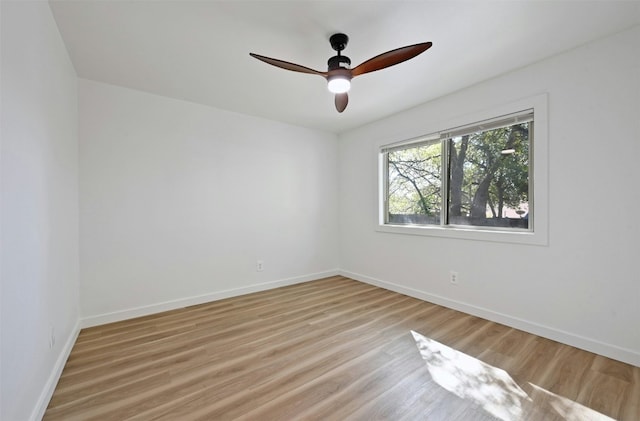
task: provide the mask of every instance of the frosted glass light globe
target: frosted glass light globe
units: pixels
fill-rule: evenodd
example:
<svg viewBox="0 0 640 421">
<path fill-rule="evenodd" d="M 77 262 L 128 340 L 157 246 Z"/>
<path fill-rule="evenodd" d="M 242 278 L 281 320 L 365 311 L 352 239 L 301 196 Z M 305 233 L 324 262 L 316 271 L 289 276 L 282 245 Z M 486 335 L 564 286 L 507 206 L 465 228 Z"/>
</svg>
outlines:
<svg viewBox="0 0 640 421">
<path fill-rule="evenodd" d="M 349 91 L 350 87 L 350 80 L 343 78 L 337 77 L 332 79 L 328 81 L 328 90 L 333 93 L 344 93 Z"/>
</svg>

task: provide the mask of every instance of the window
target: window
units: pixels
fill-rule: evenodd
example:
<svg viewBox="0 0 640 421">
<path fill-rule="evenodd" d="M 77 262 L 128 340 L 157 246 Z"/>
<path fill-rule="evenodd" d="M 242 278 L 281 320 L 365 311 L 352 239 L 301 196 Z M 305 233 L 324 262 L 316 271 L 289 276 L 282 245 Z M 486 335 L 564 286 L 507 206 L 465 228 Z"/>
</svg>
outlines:
<svg viewBox="0 0 640 421">
<path fill-rule="evenodd" d="M 534 207 L 534 108 L 444 130 L 411 140 L 383 146 L 379 149 L 381 182 L 379 230 L 405 233 L 448 236 L 454 231 L 470 233 L 472 239 L 506 240 L 498 236 L 505 234 L 513 236 L 535 233 L 534 222 L 538 224 L 537 211 Z M 546 243 L 546 234 L 537 240 L 515 241 L 542 244 Z M 546 212 L 541 211 L 541 215 L 546 229 Z M 455 234 L 451 236 L 469 238 L 469 235 Z M 546 151 L 546 134 L 543 147 Z"/>
</svg>

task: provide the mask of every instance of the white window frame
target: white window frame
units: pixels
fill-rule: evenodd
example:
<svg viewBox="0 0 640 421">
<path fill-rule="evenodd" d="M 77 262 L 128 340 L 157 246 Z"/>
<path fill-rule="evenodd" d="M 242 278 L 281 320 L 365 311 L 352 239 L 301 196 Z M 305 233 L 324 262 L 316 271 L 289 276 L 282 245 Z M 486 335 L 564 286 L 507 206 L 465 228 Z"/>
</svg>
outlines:
<svg viewBox="0 0 640 421">
<path fill-rule="evenodd" d="M 456 118 L 439 124 L 427 134 L 410 139 L 376 146 L 378 191 L 377 200 L 376 232 L 439 237 L 447 238 L 548 246 L 548 124 L 547 95 L 545 94 Z M 534 138 L 530 145 L 530 182 L 532 186 L 529 206 L 533 209 L 533 218 L 530 222 L 531 226 L 529 230 L 511 230 L 489 229 L 483 227 L 452 225 L 398 225 L 386 223 L 385 188 L 388 176 L 384 158 L 384 151 L 394 147 L 408 146 L 425 142 L 431 140 L 440 139 L 441 133 L 451 132 L 457 128 L 476 125 L 480 122 L 494 119 L 501 116 L 516 114 L 526 110 L 533 110 L 534 116 L 533 126 Z"/>
</svg>

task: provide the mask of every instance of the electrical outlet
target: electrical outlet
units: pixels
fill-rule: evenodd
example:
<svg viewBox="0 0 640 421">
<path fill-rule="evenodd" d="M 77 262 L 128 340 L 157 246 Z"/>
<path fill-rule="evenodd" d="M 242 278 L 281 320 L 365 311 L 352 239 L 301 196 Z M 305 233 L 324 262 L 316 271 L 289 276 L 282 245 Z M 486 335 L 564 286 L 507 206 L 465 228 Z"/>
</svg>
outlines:
<svg viewBox="0 0 640 421">
<path fill-rule="evenodd" d="M 258 260 L 256 263 L 256 271 L 260 272 L 264 270 L 264 262 L 262 260 Z"/>
<path fill-rule="evenodd" d="M 450 271 L 450 283 L 453 285 L 458 285 L 459 283 L 459 276 L 458 272 L 454 271 Z"/>
</svg>

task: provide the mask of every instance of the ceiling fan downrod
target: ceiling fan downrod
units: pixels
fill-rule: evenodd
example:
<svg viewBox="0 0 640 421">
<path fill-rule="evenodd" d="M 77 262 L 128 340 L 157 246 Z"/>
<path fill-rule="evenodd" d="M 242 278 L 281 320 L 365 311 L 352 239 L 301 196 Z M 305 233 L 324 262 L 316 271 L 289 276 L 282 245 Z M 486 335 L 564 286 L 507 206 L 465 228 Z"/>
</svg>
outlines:
<svg viewBox="0 0 640 421">
<path fill-rule="evenodd" d="M 328 71 L 335 70 L 341 68 L 346 69 L 350 69 L 351 64 L 351 60 L 346 56 L 342 56 L 341 53 L 346 47 L 349 39 L 347 35 L 342 33 L 338 33 L 330 36 L 330 43 L 332 47 L 337 53 L 337 55 L 330 58 L 327 63 L 328 65 Z"/>
</svg>

